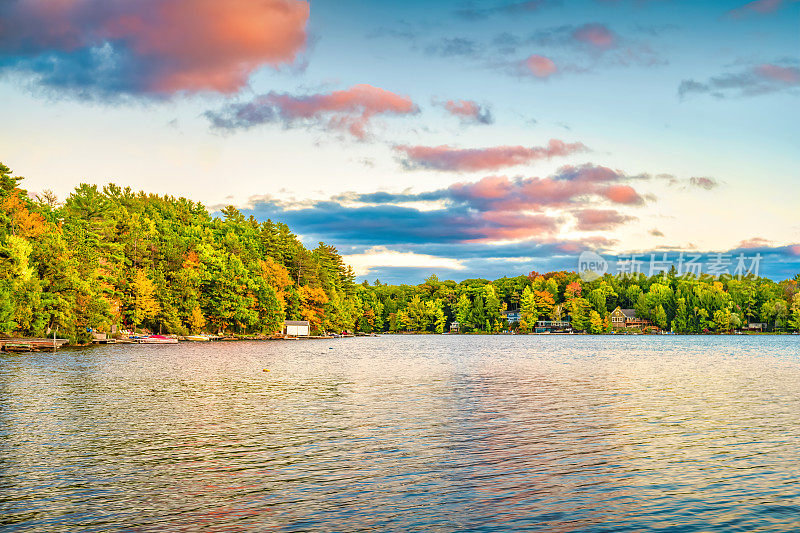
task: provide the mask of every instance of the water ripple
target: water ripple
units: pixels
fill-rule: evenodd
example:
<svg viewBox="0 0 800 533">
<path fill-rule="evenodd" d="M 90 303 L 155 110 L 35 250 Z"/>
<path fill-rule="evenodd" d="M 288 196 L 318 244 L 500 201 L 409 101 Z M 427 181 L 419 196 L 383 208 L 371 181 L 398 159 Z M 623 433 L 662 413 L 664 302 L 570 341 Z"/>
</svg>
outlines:
<svg viewBox="0 0 800 533">
<path fill-rule="evenodd" d="M 800 531 L 800 337 L 388 336 L 286 343 L 222 343 L 169 346 L 108 346 L 53 353 L 0 355 L 0 529 L 10 531 L 479 531 L 671 531 Z"/>
</svg>

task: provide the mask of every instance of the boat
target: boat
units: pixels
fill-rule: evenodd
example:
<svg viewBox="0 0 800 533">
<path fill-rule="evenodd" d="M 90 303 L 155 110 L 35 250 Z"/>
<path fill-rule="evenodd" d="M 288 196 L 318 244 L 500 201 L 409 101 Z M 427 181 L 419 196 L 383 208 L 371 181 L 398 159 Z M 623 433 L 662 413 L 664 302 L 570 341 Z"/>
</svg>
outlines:
<svg viewBox="0 0 800 533">
<path fill-rule="evenodd" d="M 174 337 L 168 337 L 161 335 L 151 335 L 149 336 L 139 337 L 134 340 L 140 344 L 178 344 L 178 339 Z"/>
<path fill-rule="evenodd" d="M 207 342 L 211 341 L 211 337 L 210 336 L 202 335 L 188 335 L 184 337 L 183 336 L 183 340 L 193 342 Z"/>
</svg>

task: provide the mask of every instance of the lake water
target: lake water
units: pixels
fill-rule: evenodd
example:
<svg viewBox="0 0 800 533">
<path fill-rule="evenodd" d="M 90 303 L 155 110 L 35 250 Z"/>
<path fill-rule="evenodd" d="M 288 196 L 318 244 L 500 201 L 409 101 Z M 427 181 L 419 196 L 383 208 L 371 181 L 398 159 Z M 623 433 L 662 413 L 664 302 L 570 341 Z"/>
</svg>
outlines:
<svg viewBox="0 0 800 533">
<path fill-rule="evenodd" d="M 800 336 L 385 336 L 377 338 L 167 345 L 114 345 L 49 353 L 0 355 L 0 531 L 386 531 L 800 531 Z"/>
</svg>

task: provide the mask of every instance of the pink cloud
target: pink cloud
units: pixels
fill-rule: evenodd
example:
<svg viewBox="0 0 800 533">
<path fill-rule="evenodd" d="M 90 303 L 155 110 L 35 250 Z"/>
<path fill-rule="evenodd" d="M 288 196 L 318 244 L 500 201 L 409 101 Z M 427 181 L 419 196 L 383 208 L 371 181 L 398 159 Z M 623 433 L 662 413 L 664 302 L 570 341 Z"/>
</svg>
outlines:
<svg viewBox="0 0 800 533">
<path fill-rule="evenodd" d="M 490 110 L 474 101 L 470 100 L 449 100 L 444 102 L 443 106 L 450 114 L 459 118 L 464 122 L 471 122 L 485 124 L 489 124 L 493 122 L 492 116 Z"/>
<path fill-rule="evenodd" d="M 754 237 L 741 241 L 737 246 L 737 248 L 742 248 L 746 249 L 755 248 L 761 248 L 771 246 L 773 242 L 764 238 L 760 237 Z"/>
<path fill-rule="evenodd" d="M 729 15 L 736 17 L 741 17 L 750 14 L 756 14 L 763 15 L 773 13 L 782 7 L 784 0 L 754 0 L 743 5 L 738 8 L 729 11 Z"/>
<path fill-rule="evenodd" d="M 547 78 L 557 72 L 557 68 L 554 62 L 550 59 L 544 56 L 534 54 L 528 57 L 524 62 L 524 67 L 532 74 L 536 77 L 544 79 Z"/>
<path fill-rule="evenodd" d="M 608 50 L 616 45 L 617 39 L 614 33 L 604 25 L 596 23 L 590 23 L 576 28 L 572 33 L 572 37 L 578 41 L 599 50 Z"/>
<path fill-rule="evenodd" d="M 616 204 L 627 205 L 640 205 L 645 201 L 632 187 L 622 184 L 628 177 L 605 167 L 596 167 L 592 165 L 585 165 L 577 167 L 565 166 L 555 175 L 545 178 L 534 177 L 513 179 L 503 176 L 490 176 L 474 182 L 462 182 L 451 185 L 443 196 L 454 201 L 467 204 L 473 209 L 484 212 L 513 212 L 539 210 L 549 207 L 564 207 L 592 199 L 604 199 Z"/>
<path fill-rule="evenodd" d="M 471 242 L 525 239 L 554 234 L 558 229 L 559 225 L 557 220 L 546 215 L 538 214 L 533 215 L 514 212 L 486 212 L 481 214 L 481 220 L 487 223 L 482 229 L 483 237 L 479 239 L 475 239 Z"/>
<path fill-rule="evenodd" d="M 226 129 L 246 129 L 259 124 L 280 121 L 287 125 L 298 123 L 319 123 L 328 128 L 347 131 L 356 138 L 363 139 L 368 135 L 367 130 L 372 118 L 378 115 L 406 115 L 416 113 L 419 109 L 409 97 L 400 95 L 384 89 L 362 84 L 344 90 L 300 96 L 296 96 L 283 93 L 271 93 L 258 97 L 251 102 L 242 104 L 231 104 L 219 112 L 205 113 L 215 127 Z"/>
<path fill-rule="evenodd" d="M 632 217 L 622 214 L 614 210 L 592 209 L 585 209 L 580 211 L 575 212 L 574 215 L 578 222 L 577 228 L 582 231 L 608 230 L 634 219 Z"/>
<path fill-rule="evenodd" d="M 276 67 L 294 62 L 307 40 L 306 27 L 310 12 L 309 2 L 299 0 L 148 0 L 126 1 L 96 0 L 10 0 L 0 11 L 0 17 L 5 23 L 0 35 L 0 55 L 14 55 L 20 62 L 55 53 L 70 55 L 108 46 L 113 50 L 104 66 L 112 74 L 89 72 L 99 77 L 112 76 L 104 82 L 118 91 L 169 95 L 178 92 L 212 91 L 231 94 L 246 85 L 251 74 L 262 66 Z M 64 68 L 76 68 L 80 62 L 64 62 Z"/>
<path fill-rule="evenodd" d="M 787 67 L 771 64 L 764 64 L 756 66 L 753 70 L 756 74 L 767 79 L 790 85 L 800 84 L 800 68 L 796 67 Z"/>
<path fill-rule="evenodd" d="M 584 152 L 589 149 L 581 143 L 567 143 L 552 138 L 546 147 L 503 146 L 471 149 L 460 149 L 445 145 L 432 147 L 424 146 L 411 146 L 401 145 L 395 146 L 395 150 L 404 154 L 404 164 L 411 168 L 423 168 L 447 171 L 466 171 L 495 170 L 506 167 L 516 166 L 554 157 L 562 157 L 577 153 Z"/>
<path fill-rule="evenodd" d="M 644 199 L 629 185 L 613 185 L 603 190 L 601 194 L 606 198 L 615 203 L 633 205 L 641 205 L 644 203 Z"/>
</svg>

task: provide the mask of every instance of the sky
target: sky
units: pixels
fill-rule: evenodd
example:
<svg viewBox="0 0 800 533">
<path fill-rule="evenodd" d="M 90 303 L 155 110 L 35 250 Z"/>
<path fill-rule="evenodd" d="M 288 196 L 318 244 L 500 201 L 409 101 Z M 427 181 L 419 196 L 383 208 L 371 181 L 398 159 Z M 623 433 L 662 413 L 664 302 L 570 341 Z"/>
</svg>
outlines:
<svg viewBox="0 0 800 533">
<path fill-rule="evenodd" d="M 744 260 L 760 274 L 780 279 L 800 273 L 800 3 L 796 0 L 717 1 L 629 0 L 366 1 L 344 0 L 6 0 L 0 4 L 0 160 L 26 179 L 23 186 L 33 193 L 51 189 L 63 200 L 78 183 L 109 184 L 201 201 L 213 212 L 230 204 L 259 219 L 284 221 L 311 247 L 319 240 L 336 246 L 362 279 L 416 283 L 433 273 L 448 279 L 491 278 L 578 267 L 581 252 L 599 253 L 612 273 L 632 268 L 647 272 L 657 261 L 680 265 L 689 259 L 731 274 Z"/>
</svg>

